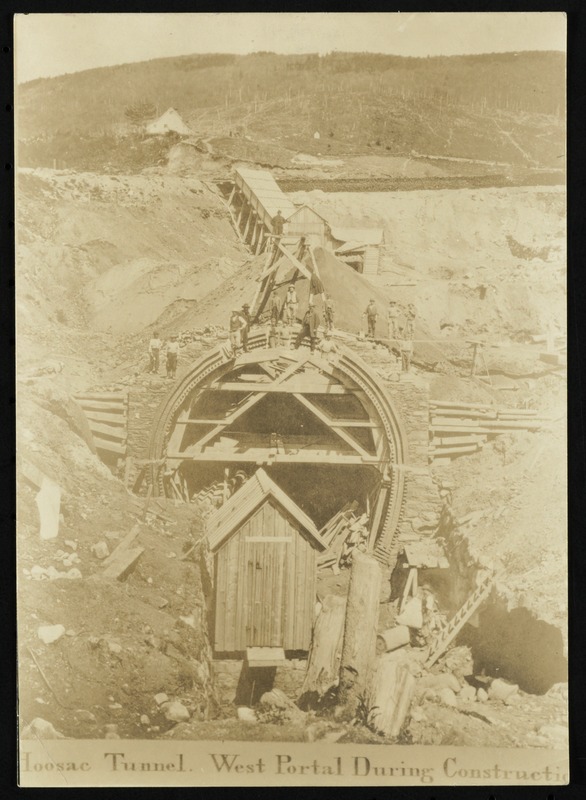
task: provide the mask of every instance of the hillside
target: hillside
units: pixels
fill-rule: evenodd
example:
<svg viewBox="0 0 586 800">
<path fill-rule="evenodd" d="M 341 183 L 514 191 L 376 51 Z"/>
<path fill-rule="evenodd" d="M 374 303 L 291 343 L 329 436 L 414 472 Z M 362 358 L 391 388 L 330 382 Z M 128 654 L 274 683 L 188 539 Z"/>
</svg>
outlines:
<svg viewBox="0 0 586 800">
<path fill-rule="evenodd" d="M 565 57 L 559 52 L 527 52 L 419 59 L 371 54 L 346 54 L 283 56 L 274 54 L 187 56 L 116 66 L 32 81 L 19 87 L 18 134 L 21 166 L 50 166 L 52 159 L 63 159 L 69 167 L 88 168 L 87 164 L 72 163 L 76 140 L 81 140 L 88 159 L 96 148 L 114 151 L 119 145 L 113 135 L 130 131 L 124 110 L 140 97 L 154 104 L 159 114 L 171 106 L 179 111 L 196 136 L 233 136 L 234 141 L 247 137 L 274 142 L 293 152 L 338 154 L 379 153 L 389 155 L 423 154 L 501 162 L 532 167 L 559 167 L 564 151 L 564 100 L 558 89 L 564 83 Z M 312 138 L 317 130 L 321 139 Z"/>
</svg>

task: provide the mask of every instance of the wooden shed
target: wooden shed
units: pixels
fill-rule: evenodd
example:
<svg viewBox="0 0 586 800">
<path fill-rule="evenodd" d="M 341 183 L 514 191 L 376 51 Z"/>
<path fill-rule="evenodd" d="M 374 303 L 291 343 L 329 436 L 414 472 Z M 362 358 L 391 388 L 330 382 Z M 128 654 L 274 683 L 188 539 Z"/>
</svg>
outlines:
<svg viewBox="0 0 586 800">
<path fill-rule="evenodd" d="M 305 236 L 307 244 L 313 247 L 325 247 L 329 241 L 329 226 L 326 220 L 310 207 L 304 204 L 287 217 L 285 228 L 285 232 L 288 237 L 298 237 Z"/>
<path fill-rule="evenodd" d="M 252 649 L 256 660 L 263 661 L 263 653 L 269 657 L 284 659 L 284 651 L 307 651 L 309 647 L 316 599 L 316 557 L 325 547 L 313 522 L 269 477 L 261 467 L 206 523 L 208 543 L 214 558 L 214 651 L 226 653 L 247 652 L 250 664 Z"/>
<path fill-rule="evenodd" d="M 359 271 L 366 275 L 377 275 L 379 268 L 381 247 L 384 241 L 384 231 L 380 229 L 344 228 L 337 227 L 332 229 L 332 235 L 334 242 L 334 251 L 337 257 L 349 264 Z"/>
</svg>

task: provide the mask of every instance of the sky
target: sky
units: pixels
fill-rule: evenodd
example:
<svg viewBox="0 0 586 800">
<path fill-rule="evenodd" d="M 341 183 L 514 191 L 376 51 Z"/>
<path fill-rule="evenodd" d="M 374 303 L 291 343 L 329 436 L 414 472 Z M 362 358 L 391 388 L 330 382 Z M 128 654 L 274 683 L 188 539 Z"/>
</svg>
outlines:
<svg viewBox="0 0 586 800">
<path fill-rule="evenodd" d="M 40 77 L 49 77 L 93 68 L 188 54 L 217 52 L 241 54 L 262 50 L 284 53 L 325 53 L 333 51 L 372 52 L 411 56 L 450 55 L 531 50 L 566 50 L 566 16 L 561 12 L 375 13 L 348 13 L 88 14 L 20 14 L 15 16 L 15 70 L 18 84 Z"/>
</svg>

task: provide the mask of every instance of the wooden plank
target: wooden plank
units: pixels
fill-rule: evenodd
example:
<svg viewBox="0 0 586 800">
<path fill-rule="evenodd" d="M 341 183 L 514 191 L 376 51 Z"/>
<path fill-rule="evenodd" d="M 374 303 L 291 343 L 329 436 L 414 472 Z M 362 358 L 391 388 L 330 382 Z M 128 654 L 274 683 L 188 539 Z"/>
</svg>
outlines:
<svg viewBox="0 0 586 800">
<path fill-rule="evenodd" d="M 337 452 L 330 449 L 327 453 L 319 454 L 303 451 L 293 454 L 274 454 L 270 452 L 270 448 L 263 449 L 260 453 L 260 448 L 252 452 L 233 452 L 226 450 L 219 450 L 207 449 L 201 453 L 170 453 L 166 460 L 169 466 L 178 465 L 187 460 L 199 462 L 215 461 L 229 463 L 251 463 L 262 465 L 281 463 L 355 465 L 366 464 L 378 464 L 386 462 L 374 456 L 368 458 L 357 455 L 349 455 Z M 409 466 L 401 465 L 393 465 L 395 468 L 409 470 Z"/>
<path fill-rule="evenodd" d="M 469 419 L 461 417 L 457 418 L 438 416 L 440 415 L 432 415 L 431 420 L 431 424 L 464 425 L 471 427 L 479 427 L 481 423 L 479 420 Z"/>
<path fill-rule="evenodd" d="M 481 409 L 494 410 L 498 407 L 490 404 L 485 404 L 461 402 L 446 401 L 430 400 L 429 407 L 447 408 L 470 409 Z"/>
<path fill-rule="evenodd" d="M 100 433 L 114 438 L 117 440 L 122 440 L 126 441 L 127 437 L 127 432 L 126 427 L 116 427 L 96 422 L 92 420 L 89 422 L 89 426 L 92 433 Z"/>
<path fill-rule="evenodd" d="M 449 455 L 460 455 L 467 454 L 475 452 L 480 449 L 480 444 L 474 445 L 467 445 L 459 447 L 446 447 L 436 448 L 433 452 L 433 457 L 437 456 L 442 457 Z"/>
<path fill-rule="evenodd" d="M 265 393 L 261 391 L 241 403 L 236 410 L 230 413 L 226 419 L 217 425 L 194 444 L 201 450 L 203 446 L 235 421 L 237 418 L 248 410 L 263 398 Z"/>
<path fill-rule="evenodd" d="M 93 411 L 83 411 L 88 420 L 94 420 L 100 422 L 105 422 L 110 423 L 113 425 L 126 425 L 127 421 L 126 414 L 118 414 Z"/>
<path fill-rule="evenodd" d="M 122 393 L 118 392 L 114 393 L 102 392 L 103 393 L 97 392 L 93 393 L 77 393 L 72 395 L 74 399 L 79 400 L 106 400 L 104 401 L 117 400 L 123 402 L 127 402 L 128 396 L 127 392 Z"/>
<path fill-rule="evenodd" d="M 125 401 L 119 402 L 93 401 L 81 401 L 77 400 L 76 402 L 85 412 L 93 410 L 95 411 L 112 412 L 116 413 L 121 412 L 126 413 L 127 405 Z"/>
<path fill-rule="evenodd" d="M 442 408 L 442 409 L 435 409 L 437 416 L 441 415 L 442 418 L 454 417 L 462 419 L 468 418 L 477 419 L 497 419 L 497 410 L 478 410 L 468 409 L 470 410 Z"/>
<path fill-rule="evenodd" d="M 94 436 L 94 441 L 96 448 L 109 451 L 121 455 L 126 455 L 126 445 L 105 440 L 101 438 Z"/>
</svg>

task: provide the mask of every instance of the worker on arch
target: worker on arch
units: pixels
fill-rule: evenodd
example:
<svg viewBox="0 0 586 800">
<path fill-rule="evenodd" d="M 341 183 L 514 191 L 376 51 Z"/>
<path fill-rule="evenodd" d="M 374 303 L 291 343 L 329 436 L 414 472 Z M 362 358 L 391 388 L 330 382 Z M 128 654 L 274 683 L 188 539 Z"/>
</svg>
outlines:
<svg viewBox="0 0 586 800">
<path fill-rule="evenodd" d="M 368 330 L 367 334 L 368 338 L 374 339 L 376 334 L 376 325 L 378 314 L 376 303 L 374 298 L 371 298 L 369 303 L 363 316 L 366 316 L 367 320 Z"/>
<path fill-rule="evenodd" d="M 290 326 L 296 322 L 297 318 L 298 299 L 294 283 L 291 283 L 288 287 L 285 299 L 285 317 L 286 321 Z"/>
<path fill-rule="evenodd" d="M 313 302 L 310 301 L 306 312 L 303 319 L 301 329 L 298 334 L 293 348 L 298 350 L 305 336 L 310 339 L 310 350 L 314 354 L 318 340 L 318 331 L 321 320 Z"/>
</svg>

